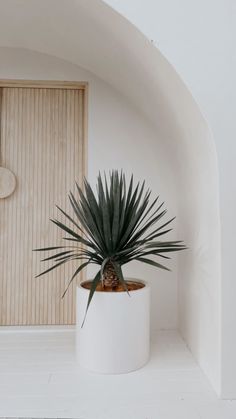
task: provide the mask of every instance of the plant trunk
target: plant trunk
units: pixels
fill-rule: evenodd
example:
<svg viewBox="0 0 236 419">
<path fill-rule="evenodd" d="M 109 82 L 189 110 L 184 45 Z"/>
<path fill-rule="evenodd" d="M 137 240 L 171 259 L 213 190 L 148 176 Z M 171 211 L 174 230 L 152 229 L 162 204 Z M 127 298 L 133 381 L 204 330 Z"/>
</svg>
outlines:
<svg viewBox="0 0 236 419">
<path fill-rule="evenodd" d="M 119 279 L 115 271 L 114 267 L 111 262 L 108 262 L 105 267 L 103 273 L 103 283 L 105 288 L 111 288 L 113 289 L 119 285 Z"/>
</svg>

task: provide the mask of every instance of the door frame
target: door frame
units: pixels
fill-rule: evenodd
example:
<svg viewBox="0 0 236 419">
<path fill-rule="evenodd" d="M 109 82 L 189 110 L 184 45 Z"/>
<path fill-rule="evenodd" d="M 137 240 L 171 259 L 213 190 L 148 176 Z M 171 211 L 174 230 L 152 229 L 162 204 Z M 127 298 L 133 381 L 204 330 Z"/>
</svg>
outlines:
<svg viewBox="0 0 236 419">
<path fill-rule="evenodd" d="M 1 111 L 1 105 L 2 89 L 7 88 L 26 88 L 49 89 L 56 89 L 83 90 L 83 123 L 82 140 L 83 144 L 82 151 L 82 172 L 85 177 L 88 173 L 88 95 L 89 83 L 85 81 L 74 81 L 52 80 L 45 80 L 7 79 L 0 79 L 0 113 Z M 82 281 L 85 278 L 86 272 L 84 270 L 81 277 Z M 1 148 L 0 150 L 0 157 L 1 155 Z M 0 140 L 1 143 L 1 137 Z"/>
</svg>

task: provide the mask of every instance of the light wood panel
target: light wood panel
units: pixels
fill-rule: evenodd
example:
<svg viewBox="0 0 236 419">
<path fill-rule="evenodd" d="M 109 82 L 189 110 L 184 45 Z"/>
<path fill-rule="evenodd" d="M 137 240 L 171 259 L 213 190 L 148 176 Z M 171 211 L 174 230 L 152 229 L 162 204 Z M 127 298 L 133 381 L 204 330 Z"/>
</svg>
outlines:
<svg viewBox="0 0 236 419">
<path fill-rule="evenodd" d="M 39 87 L 31 83 L 30 87 L 3 87 L 1 94 L 1 165 L 13 171 L 17 179 L 17 189 L 9 198 L 0 200 L 0 321 L 1 325 L 70 324 L 75 323 L 75 283 L 62 301 L 61 296 L 75 268 L 75 264 L 69 264 L 49 273 L 45 276 L 35 279 L 35 275 L 48 267 L 49 263 L 40 263 L 41 254 L 32 252 L 33 248 L 42 247 L 59 243 L 64 235 L 48 219 L 54 217 L 63 219 L 55 208 L 55 203 L 71 214 L 67 195 L 70 190 L 75 190 L 75 179 L 81 184 L 85 169 L 85 156 L 86 112 L 85 107 L 86 89 L 76 88 Z"/>
</svg>

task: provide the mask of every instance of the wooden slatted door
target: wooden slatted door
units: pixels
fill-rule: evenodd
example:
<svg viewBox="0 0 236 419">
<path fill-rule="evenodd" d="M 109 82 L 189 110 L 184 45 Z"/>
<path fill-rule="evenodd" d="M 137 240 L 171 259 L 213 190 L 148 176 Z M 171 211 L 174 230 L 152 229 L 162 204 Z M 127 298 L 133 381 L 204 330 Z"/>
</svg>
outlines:
<svg viewBox="0 0 236 419">
<path fill-rule="evenodd" d="M 71 214 L 68 194 L 70 190 L 75 191 L 75 180 L 82 185 L 82 178 L 85 173 L 85 108 L 86 88 L 68 88 L 26 87 L 1 87 L 1 166 L 8 168 L 16 175 L 17 185 L 15 192 L 7 198 L 0 200 L 0 325 L 74 324 L 75 320 L 75 283 L 62 301 L 61 296 L 76 266 L 69 264 L 49 273 L 45 276 L 35 279 L 35 275 L 51 265 L 39 261 L 43 254 L 32 252 L 33 248 L 55 245 L 64 235 L 48 220 L 53 217 L 63 220 L 55 206 L 56 204 Z"/>
</svg>

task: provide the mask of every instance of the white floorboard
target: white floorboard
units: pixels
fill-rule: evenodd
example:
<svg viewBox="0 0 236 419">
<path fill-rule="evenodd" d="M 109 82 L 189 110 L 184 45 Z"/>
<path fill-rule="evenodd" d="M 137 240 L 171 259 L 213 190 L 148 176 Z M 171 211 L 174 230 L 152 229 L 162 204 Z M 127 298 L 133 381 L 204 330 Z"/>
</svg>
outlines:
<svg viewBox="0 0 236 419">
<path fill-rule="evenodd" d="M 0 332 L 0 417 L 68 418 L 87 419 L 236 419 L 236 401 L 227 401 L 219 400 L 178 333 L 173 331 L 160 332 L 154 337 L 150 362 L 143 368 L 138 371 L 124 375 L 106 376 L 89 373 L 76 366 L 74 350 L 75 341 L 73 328 L 41 329 L 14 329 L 2 328 Z"/>
</svg>

